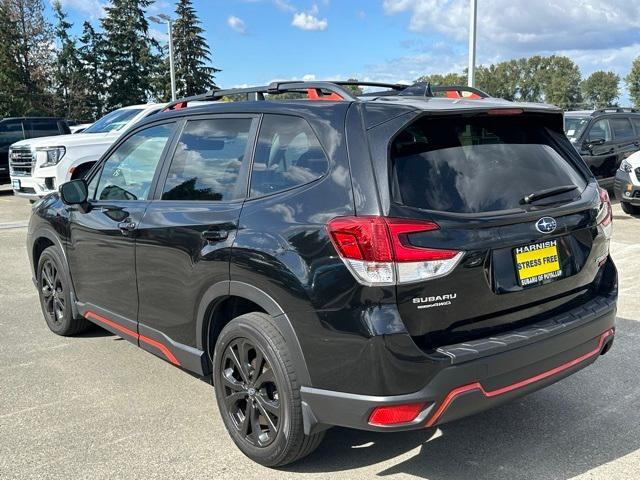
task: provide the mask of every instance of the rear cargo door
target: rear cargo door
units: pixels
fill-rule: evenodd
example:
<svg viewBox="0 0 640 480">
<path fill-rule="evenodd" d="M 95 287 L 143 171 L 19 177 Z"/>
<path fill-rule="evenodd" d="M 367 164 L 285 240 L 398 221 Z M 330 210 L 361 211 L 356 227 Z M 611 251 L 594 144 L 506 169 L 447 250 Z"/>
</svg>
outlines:
<svg viewBox="0 0 640 480">
<path fill-rule="evenodd" d="M 402 318 L 410 333 L 427 346 L 436 346 L 488 335 L 567 304 L 585 294 L 598 269 L 598 262 L 608 251 L 608 241 L 596 221 L 600 199 L 596 184 L 562 132 L 561 124 L 547 114 L 529 114 L 517 111 L 491 111 L 465 115 L 423 116 L 397 134 L 391 144 L 389 178 L 392 199 L 388 217 L 434 222 L 437 227 L 400 235 L 398 241 L 413 248 L 434 250 L 433 259 L 441 249 L 454 265 L 398 265 L 397 299 Z M 403 279 L 402 271 L 411 273 Z"/>
</svg>

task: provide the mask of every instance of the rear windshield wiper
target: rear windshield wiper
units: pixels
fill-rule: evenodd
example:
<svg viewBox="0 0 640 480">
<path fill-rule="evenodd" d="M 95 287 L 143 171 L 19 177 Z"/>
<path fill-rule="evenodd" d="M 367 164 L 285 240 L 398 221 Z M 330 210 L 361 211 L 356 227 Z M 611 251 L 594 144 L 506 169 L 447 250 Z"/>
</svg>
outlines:
<svg viewBox="0 0 640 480">
<path fill-rule="evenodd" d="M 520 204 L 529 204 L 537 200 L 569 192 L 578 189 L 578 186 L 574 185 L 564 185 L 566 186 L 561 186 L 543 190 L 529 194 L 520 200 Z"/>
</svg>

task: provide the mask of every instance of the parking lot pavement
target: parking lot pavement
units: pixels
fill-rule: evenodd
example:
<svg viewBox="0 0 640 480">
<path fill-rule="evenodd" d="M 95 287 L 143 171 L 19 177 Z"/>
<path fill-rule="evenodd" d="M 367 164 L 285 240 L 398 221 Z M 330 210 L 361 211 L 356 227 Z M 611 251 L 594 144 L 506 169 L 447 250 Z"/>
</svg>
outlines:
<svg viewBox="0 0 640 480">
<path fill-rule="evenodd" d="M 336 428 L 329 431 L 322 446 L 306 459 L 281 471 L 265 469 L 244 458 L 229 439 L 216 409 L 212 387 L 97 327 L 78 338 L 61 338 L 49 332 L 42 317 L 26 260 L 25 239 L 29 202 L 0 193 L 0 474 L 0 479 L 205 479 L 370 478 L 374 477 L 444 479 L 640 479 L 640 392 L 638 372 L 640 353 L 640 307 L 635 279 L 640 268 L 640 219 L 627 216 L 615 205 L 613 253 L 620 271 L 621 292 L 616 340 L 613 350 L 587 369 L 544 390 L 491 411 L 434 429 L 399 434 L 377 434 Z"/>
</svg>

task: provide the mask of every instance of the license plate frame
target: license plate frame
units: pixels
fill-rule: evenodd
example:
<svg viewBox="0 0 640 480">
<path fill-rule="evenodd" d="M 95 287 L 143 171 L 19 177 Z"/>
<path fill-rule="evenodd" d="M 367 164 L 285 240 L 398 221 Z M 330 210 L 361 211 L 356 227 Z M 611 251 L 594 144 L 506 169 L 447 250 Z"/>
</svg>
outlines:
<svg viewBox="0 0 640 480">
<path fill-rule="evenodd" d="M 513 257 L 516 276 L 519 286 L 525 288 L 532 287 L 557 280 L 563 276 L 562 264 L 560 256 L 559 244 L 557 239 L 553 239 L 534 243 L 519 247 L 513 248 Z"/>
<path fill-rule="evenodd" d="M 21 188 L 21 183 L 20 179 L 16 179 L 12 180 L 12 188 L 15 190 L 20 190 Z"/>
</svg>

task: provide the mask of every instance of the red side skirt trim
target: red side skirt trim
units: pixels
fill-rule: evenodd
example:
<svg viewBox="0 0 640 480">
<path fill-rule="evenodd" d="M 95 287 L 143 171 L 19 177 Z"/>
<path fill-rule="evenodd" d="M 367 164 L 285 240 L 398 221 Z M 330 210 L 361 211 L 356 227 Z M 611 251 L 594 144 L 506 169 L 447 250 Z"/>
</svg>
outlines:
<svg viewBox="0 0 640 480">
<path fill-rule="evenodd" d="M 426 427 L 430 427 L 436 424 L 446 410 L 457 397 L 465 393 L 472 391 L 480 391 L 484 396 L 489 398 L 501 395 L 524 387 L 557 374 L 583 362 L 588 359 L 599 354 L 605 342 L 609 337 L 614 335 L 613 328 L 600 335 L 598 345 L 595 349 L 577 358 L 552 369 L 510 385 L 494 390 L 488 391 L 478 382 L 473 383 L 459 387 L 451 391 L 445 398 L 433 415 L 426 424 Z"/>
<path fill-rule="evenodd" d="M 139 341 L 152 346 L 161 351 L 168 361 L 177 366 L 180 366 L 180 362 L 166 346 L 157 341 L 140 334 L 121 325 L 92 311 L 89 311 L 84 314 L 86 318 L 108 326 L 122 333 Z"/>
</svg>

